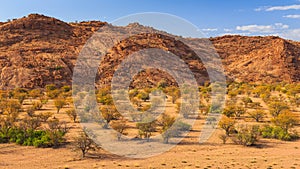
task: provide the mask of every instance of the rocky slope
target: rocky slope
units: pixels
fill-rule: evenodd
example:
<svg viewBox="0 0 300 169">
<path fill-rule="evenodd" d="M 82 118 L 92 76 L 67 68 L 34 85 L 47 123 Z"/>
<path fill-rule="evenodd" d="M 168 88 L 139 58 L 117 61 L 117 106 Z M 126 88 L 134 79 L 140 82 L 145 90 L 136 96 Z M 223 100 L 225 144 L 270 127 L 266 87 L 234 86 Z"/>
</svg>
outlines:
<svg viewBox="0 0 300 169">
<path fill-rule="evenodd" d="M 4 23 L 0 23 L 0 88 L 7 88 L 22 87 L 27 88 L 42 87 L 49 83 L 53 83 L 59 85 L 72 84 L 72 79 L 73 70 L 77 57 L 83 46 L 92 35 L 96 31 L 107 23 L 96 21 L 73 23 L 66 23 L 57 19 L 35 14 L 9 22 Z M 232 36 L 222 36 L 224 37 L 211 38 L 212 43 L 221 57 L 227 77 L 234 80 L 249 82 L 278 82 L 282 81 L 291 82 L 300 82 L 299 58 L 300 54 L 300 43 L 286 40 L 276 37 L 254 37 Z M 135 36 L 125 41 L 118 42 L 103 59 L 103 63 L 99 70 L 96 80 L 99 85 L 109 85 L 112 76 L 115 70 L 125 57 L 143 48 L 158 48 L 178 54 L 189 66 L 197 79 L 198 83 L 202 83 L 208 80 L 206 70 L 200 60 L 194 57 L 195 53 L 186 46 L 176 39 L 161 35 L 157 33 L 151 33 L 154 29 L 136 24 L 132 24 L 125 27 L 121 28 L 124 32 L 132 30 L 132 26 L 141 29 L 148 30 L 146 34 Z M 167 83 L 176 85 L 174 79 L 167 74 L 157 70 L 146 70 L 137 75 L 132 83 L 133 86 L 143 87 L 147 85 L 155 85 L 163 79 L 166 79 Z"/>
<path fill-rule="evenodd" d="M 254 37 L 232 36 L 224 36 L 211 39 L 216 49 L 223 61 L 224 67 L 226 72 L 228 76 L 237 81 L 254 82 L 264 82 L 268 83 L 285 81 L 286 82 L 300 82 L 300 68 L 299 70 L 300 60 L 299 58 L 300 54 L 300 46 L 298 42 L 289 41 L 278 37 Z"/>
<path fill-rule="evenodd" d="M 69 24 L 56 19 L 40 15 L 33 14 L 26 17 L 19 19 L 0 25 L 0 88 L 5 88 L 22 87 L 27 88 L 42 87 L 47 84 L 54 83 L 59 85 L 70 84 L 71 82 L 73 68 L 78 54 L 85 43 L 92 34 L 93 33 L 106 23 L 100 22 L 85 22 L 74 24 Z"/>
</svg>

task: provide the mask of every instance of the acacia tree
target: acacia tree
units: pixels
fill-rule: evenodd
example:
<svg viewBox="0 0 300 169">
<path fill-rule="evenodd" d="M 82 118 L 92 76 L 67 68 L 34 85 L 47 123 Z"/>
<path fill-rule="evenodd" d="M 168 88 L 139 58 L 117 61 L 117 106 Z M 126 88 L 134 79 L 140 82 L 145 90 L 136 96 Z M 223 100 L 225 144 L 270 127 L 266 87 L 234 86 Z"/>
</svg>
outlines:
<svg viewBox="0 0 300 169">
<path fill-rule="evenodd" d="M 32 104 L 32 108 L 35 110 L 41 110 L 43 106 L 44 105 L 40 102 L 33 102 Z"/>
<path fill-rule="evenodd" d="M 251 146 L 255 144 L 258 140 L 259 132 L 259 126 L 239 126 L 237 130 L 237 135 L 235 137 L 236 140 L 233 141 L 236 143 L 245 146 Z"/>
<path fill-rule="evenodd" d="M 63 98 L 58 98 L 54 100 L 54 104 L 57 109 L 57 113 L 59 113 L 60 109 L 63 108 L 66 103 L 65 99 Z"/>
<path fill-rule="evenodd" d="M 223 117 L 220 121 L 219 123 L 219 127 L 224 130 L 225 130 L 226 135 L 229 136 L 232 131 L 234 130 L 234 126 L 236 122 L 234 121 L 236 120 L 227 117 Z"/>
<path fill-rule="evenodd" d="M 235 109 L 235 113 L 234 111 L 235 117 L 239 117 L 244 114 L 246 113 L 246 109 L 240 106 L 237 106 Z"/>
<path fill-rule="evenodd" d="M 117 120 L 120 116 L 120 115 L 117 110 L 115 106 L 111 105 L 104 105 L 106 106 L 102 106 L 100 109 L 102 116 L 104 120 L 104 124 L 103 128 L 106 128 L 107 130 L 109 123 L 113 120 Z"/>
<path fill-rule="evenodd" d="M 113 125 L 111 125 L 113 129 L 117 131 L 117 137 L 118 141 L 120 141 L 122 136 L 123 135 L 127 135 L 127 133 L 125 132 L 128 127 L 125 120 L 120 120 L 122 121 L 118 121 L 111 124 Z"/>
<path fill-rule="evenodd" d="M 74 123 L 75 123 L 77 118 L 77 114 L 75 110 L 76 109 L 71 109 L 66 111 L 67 114 Z"/>
<path fill-rule="evenodd" d="M 165 114 L 164 113 L 160 122 L 160 123 L 162 126 L 162 132 L 163 142 L 167 144 L 169 142 L 169 138 L 173 137 L 175 135 L 175 131 L 170 129 L 175 122 L 175 118 Z"/>
<path fill-rule="evenodd" d="M 145 102 L 150 99 L 149 93 L 143 91 L 141 92 L 137 95 L 137 99 L 138 98 L 144 101 Z"/>
<path fill-rule="evenodd" d="M 245 106 L 245 108 L 247 108 L 249 104 L 253 102 L 250 97 L 243 97 L 242 100 Z"/>
<path fill-rule="evenodd" d="M 29 92 L 29 96 L 31 99 L 35 99 L 42 96 L 43 95 L 41 90 L 39 89 L 34 89 L 30 91 Z"/>
<path fill-rule="evenodd" d="M 41 113 L 37 116 L 41 119 L 42 122 L 47 122 L 47 120 L 54 114 L 50 112 L 46 112 L 45 113 Z"/>
<path fill-rule="evenodd" d="M 143 137 L 148 140 L 146 141 L 149 142 L 153 132 L 157 131 L 156 130 L 157 123 L 156 122 L 153 118 L 145 116 L 143 120 L 142 121 L 142 122 L 137 123 L 136 126 L 139 131 L 140 138 L 141 137 Z"/>
<path fill-rule="evenodd" d="M 58 147 L 60 144 L 60 143 L 64 141 L 63 136 L 67 133 L 68 129 L 68 128 L 65 122 L 61 122 L 57 119 L 52 119 L 54 120 L 49 120 L 47 123 L 49 128 L 48 132 L 50 139 L 50 144 L 54 146 L 54 147 Z"/>
<path fill-rule="evenodd" d="M 13 92 L 13 97 L 18 100 L 21 105 L 26 98 L 27 98 L 28 94 L 26 90 L 21 88 L 16 88 Z"/>
<path fill-rule="evenodd" d="M 82 158 L 85 158 L 87 153 L 91 150 L 96 150 L 98 147 L 97 146 L 91 138 L 88 136 L 91 136 L 86 133 L 88 132 L 85 128 L 84 131 L 75 139 L 75 143 L 76 149 L 80 150 L 82 155 Z"/>
<path fill-rule="evenodd" d="M 233 106 L 227 106 L 222 112 L 222 114 L 226 116 L 227 117 L 231 117 L 235 114 L 236 108 Z"/>
<path fill-rule="evenodd" d="M 287 133 L 288 133 L 288 130 L 293 127 L 298 123 L 298 121 L 294 114 L 293 114 L 289 111 L 284 111 L 284 112 L 280 114 L 276 117 L 272 119 L 272 122 L 277 126 L 281 128 Z"/>
<path fill-rule="evenodd" d="M 270 112 L 273 117 L 277 117 L 283 110 L 288 110 L 289 108 L 286 103 L 277 101 L 273 102 L 272 102 L 269 104 Z"/>
<path fill-rule="evenodd" d="M 266 113 L 262 110 L 256 110 L 252 112 L 247 113 L 250 115 L 251 119 L 252 118 L 257 122 L 259 122 L 265 117 Z"/>
<path fill-rule="evenodd" d="M 168 94 L 172 97 L 172 103 L 174 104 L 176 101 L 180 96 L 180 92 L 178 88 L 176 87 L 167 87 L 166 89 Z"/>
<path fill-rule="evenodd" d="M 10 120 L 15 121 L 17 118 L 21 109 L 21 105 L 17 100 L 11 99 L 6 101 L 5 100 L 5 105 L 4 112 L 6 113 Z"/>
<path fill-rule="evenodd" d="M 293 104 L 294 105 L 297 107 L 299 107 L 300 103 L 300 97 L 299 96 L 295 96 L 295 97 L 290 98 L 290 100 Z"/>
<path fill-rule="evenodd" d="M 29 107 L 31 108 L 26 109 L 26 114 L 27 112 L 28 116 L 33 117 L 35 114 L 35 109 L 33 107 Z"/>
</svg>

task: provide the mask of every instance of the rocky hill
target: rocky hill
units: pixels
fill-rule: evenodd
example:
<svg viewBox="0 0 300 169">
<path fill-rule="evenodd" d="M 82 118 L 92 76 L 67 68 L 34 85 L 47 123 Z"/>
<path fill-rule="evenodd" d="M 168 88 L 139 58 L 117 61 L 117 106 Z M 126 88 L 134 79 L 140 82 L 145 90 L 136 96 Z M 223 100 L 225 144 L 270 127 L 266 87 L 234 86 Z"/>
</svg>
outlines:
<svg viewBox="0 0 300 169">
<path fill-rule="evenodd" d="M 228 76 L 237 81 L 254 82 L 263 82 L 268 83 L 285 81 L 286 82 L 300 82 L 300 68 L 299 70 L 300 62 L 300 46 L 299 42 L 290 41 L 277 37 L 256 37 L 234 36 L 224 36 L 211 39 L 216 49 L 223 61 L 224 67 L 226 72 Z"/>
<path fill-rule="evenodd" d="M 93 33 L 106 23 L 102 22 L 83 22 L 74 24 L 70 23 L 66 23 L 59 20 L 41 15 L 33 14 L 26 17 L 19 19 L 0 25 L 0 88 L 5 88 L 22 87 L 27 88 L 42 87 L 50 83 L 54 83 L 58 85 L 70 84 L 71 82 L 73 69 L 78 54 L 87 40 L 90 38 Z"/>
<path fill-rule="evenodd" d="M 37 14 L 32 14 L 26 17 L 8 22 L 0 23 L 0 88 L 7 88 L 22 87 L 27 88 L 42 87 L 48 84 L 53 83 L 59 85 L 71 85 L 73 70 L 78 55 L 86 42 L 99 28 L 107 24 L 106 22 L 95 21 L 75 23 L 66 23 L 57 19 Z M 211 38 L 212 43 L 221 57 L 227 77 L 232 80 L 250 82 L 300 82 L 299 58 L 300 54 L 300 43 L 292 41 L 285 40 L 278 37 L 255 37 L 233 36 L 222 36 L 224 37 Z M 148 33 L 132 37 L 115 45 L 104 58 L 97 77 L 97 84 L 102 85 L 109 85 L 112 76 L 116 68 L 126 56 L 143 48 L 160 48 L 180 55 L 189 66 L 200 84 L 208 80 L 206 70 L 200 60 L 194 57 L 195 53 L 179 41 L 174 38 L 155 33 L 151 33 L 154 29 L 136 24 L 132 24 L 121 28 L 124 32 L 132 30 L 132 26 L 141 29 L 148 30 Z M 175 80 L 166 73 L 156 70 L 146 70 L 137 75 L 131 85 L 142 87 L 148 85 L 155 85 L 164 78 L 169 84 L 176 85 Z M 193 39 L 194 43 L 201 40 Z"/>
</svg>

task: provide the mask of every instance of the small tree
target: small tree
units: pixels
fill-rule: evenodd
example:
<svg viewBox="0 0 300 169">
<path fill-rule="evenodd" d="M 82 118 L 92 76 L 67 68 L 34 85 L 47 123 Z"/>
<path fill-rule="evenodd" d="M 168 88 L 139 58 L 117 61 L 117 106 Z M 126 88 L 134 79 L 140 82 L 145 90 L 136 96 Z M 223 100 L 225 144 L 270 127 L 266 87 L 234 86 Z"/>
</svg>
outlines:
<svg viewBox="0 0 300 169">
<path fill-rule="evenodd" d="M 83 158 L 85 158 L 86 154 L 91 150 L 96 150 L 97 146 L 91 138 L 90 139 L 88 133 L 87 135 L 87 131 L 85 128 L 84 130 L 75 140 L 75 145 L 77 149 L 81 151 L 82 157 Z"/>
<path fill-rule="evenodd" d="M 274 101 L 276 102 L 272 102 L 269 104 L 270 112 L 273 117 L 277 117 L 283 110 L 288 110 L 289 108 L 284 102 Z"/>
<path fill-rule="evenodd" d="M 59 113 L 60 109 L 63 108 L 66 103 L 64 98 L 58 98 L 54 100 L 54 104 L 57 109 L 57 113 Z"/>
<path fill-rule="evenodd" d="M 47 122 L 47 120 L 54 114 L 50 112 L 45 112 L 47 113 L 41 113 L 37 116 L 41 119 L 42 122 Z"/>
<path fill-rule="evenodd" d="M 227 136 L 229 136 L 232 131 L 234 130 L 234 126 L 236 122 L 234 121 L 236 120 L 227 117 L 223 117 L 221 121 L 219 123 L 219 127 L 224 130 L 225 130 Z"/>
<path fill-rule="evenodd" d="M 42 96 L 43 95 L 41 90 L 39 89 L 34 89 L 30 91 L 29 92 L 29 97 L 32 97 L 30 98 L 35 99 Z"/>
<path fill-rule="evenodd" d="M 289 111 L 285 111 L 281 114 L 280 114 L 276 117 L 272 119 L 272 122 L 277 126 L 282 128 L 287 133 L 290 128 L 294 127 L 297 123 L 298 121 L 296 117 Z"/>
<path fill-rule="evenodd" d="M 56 85 L 54 84 L 49 84 L 45 86 L 47 92 L 52 91 L 56 89 Z"/>
<path fill-rule="evenodd" d="M 115 106 L 111 105 L 112 106 L 108 105 L 106 106 L 102 106 L 101 109 L 101 113 L 104 120 L 104 124 L 103 128 L 108 128 L 109 123 L 113 120 L 117 120 L 120 115 L 117 110 Z"/>
<path fill-rule="evenodd" d="M 11 99 L 9 101 L 8 99 L 5 103 L 4 102 L 5 106 L 4 110 L 8 115 L 14 113 L 18 113 L 21 109 L 21 105 L 18 101 Z"/>
<path fill-rule="evenodd" d="M 143 91 L 141 92 L 137 95 L 137 97 L 145 102 L 150 99 L 149 93 Z"/>
<path fill-rule="evenodd" d="M 27 116 L 33 117 L 35 114 L 35 109 L 33 107 L 29 107 L 26 111 L 26 113 L 29 115 Z"/>
<path fill-rule="evenodd" d="M 293 99 L 293 103 L 297 106 L 295 107 L 299 107 L 300 105 L 300 97 L 298 96 L 297 96 Z"/>
<path fill-rule="evenodd" d="M 241 145 L 246 146 L 251 146 L 255 144 L 258 140 L 259 132 L 259 127 L 257 126 L 240 126 L 237 130 L 236 140 L 234 142 Z"/>
<path fill-rule="evenodd" d="M 66 111 L 67 114 L 74 123 L 75 123 L 77 118 L 77 114 L 75 110 L 76 109 L 69 109 L 71 110 Z"/>
<path fill-rule="evenodd" d="M 112 128 L 117 131 L 117 138 L 120 142 L 122 135 L 127 135 L 127 133 L 125 132 L 128 127 L 126 124 L 126 121 L 124 120 L 120 120 L 122 121 L 119 121 L 112 123 Z"/>
<path fill-rule="evenodd" d="M 195 111 L 195 106 L 191 105 L 193 104 L 187 103 L 181 103 L 183 104 L 177 103 L 177 109 L 178 113 L 181 113 L 183 117 L 187 119 L 190 118 L 191 115 L 195 115 L 194 114 L 196 110 Z"/>
<path fill-rule="evenodd" d="M 251 119 L 252 117 L 256 122 L 260 122 L 266 115 L 266 113 L 262 110 L 256 110 L 252 112 L 247 113 L 250 115 Z"/>
<path fill-rule="evenodd" d="M 150 139 L 151 135 L 152 137 L 152 133 L 156 131 L 156 125 L 157 125 L 155 120 L 152 118 L 145 116 L 147 117 L 144 117 L 143 121 L 139 123 L 136 124 L 137 129 L 138 127 L 140 137 L 142 137 L 146 138 L 149 143 Z"/>
<path fill-rule="evenodd" d="M 159 81 L 157 85 L 157 88 L 162 88 L 160 89 L 165 88 L 169 85 L 168 84 L 164 79 L 160 81 Z"/>
<path fill-rule="evenodd" d="M 55 147 L 57 147 L 64 141 L 63 136 L 67 133 L 68 129 L 66 124 L 65 122 L 61 122 L 57 119 L 52 119 L 54 120 L 49 120 L 48 123 L 49 130 L 47 131 L 50 138 L 50 144 L 54 146 Z"/>
<path fill-rule="evenodd" d="M 18 100 L 20 104 L 23 104 L 23 101 L 27 98 L 28 94 L 25 92 L 15 92 L 14 94 L 14 98 Z"/>
<path fill-rule="evenodd" d="M 14 99 L 10 100 L 9 100 L 5 102 L 5 105 L 4 112 L 7 114 L 8 118 L 14 122 L 15 122 L 17 118 L 19 115 L 21 108 L 21 104 L 16 100 L 12 100 Z"/>
<path fill-rule="evenodd" d="M 239 117 L 244 114 L 246 113 L 246 109 L 240 106 L 239 106 L 235 108 L 235 113 L 234 111 L 235 117 Z"/>
<path fill-rule="evenodd" d="M 224 115 L 227 117 L 233 117 L 235 113 L 236 109 L 234 106 L 229 106 L 225 108 L 222 113 Z"/>
<path fill-rule="evenodd" d="M 33 102 L 32 107 L 33 109 L 37 110 L 41 110 L 43 105 L 41 102 Z"/>
<path fill-rule="evenodd" d="M 228 139 L 228 136 L 225 134 L 221 134 L 220 136 L 219 134 L 219 139 L 221 139 L 223 144 L 227 144 L 226 143 Z"/>
<path fill-rule="evenodd" d="M 162 126 L 162 132 L 163 142 L 167 144 L 169 142 L 169 138 L 173 137 L 175 135 L 174 130 L 170 129 L 175 122 L 175 118 L 165 114 L 164 113 L 161 119 L 160 123 Z"/>
<path fill-rule="evenodd" d="M 41 126 L 41 120 L 37 117 L 29 117 L 31 118 L 27 118 L 23 119 L 24 124 L 28 127 L 25 127 L 30 130 L 35 130 L 39 127 Z"/>
<path fill-rule="evenodd" d="M 48 97 L 44 95 L 43 95 L 39 97 L 40 102 L 43 104 L 47 104 L 48 100 Z"/>
<path fill-rule="evenodd" d="M 165 89 L 167 90 L 167 92 L 172 98 L 172 103 L 174 104 L 176 101 L 180 96 L 180 92 L 178 88 L 176 87 L 169 87 Z"/>
<path fill-rule="evenodd" d="M 246 109 L 248 107 L 248 103 L 249 104 L 253 102 L 250 97 L 243 97 L 242 100 L 245 106 Z"/>
</svg>

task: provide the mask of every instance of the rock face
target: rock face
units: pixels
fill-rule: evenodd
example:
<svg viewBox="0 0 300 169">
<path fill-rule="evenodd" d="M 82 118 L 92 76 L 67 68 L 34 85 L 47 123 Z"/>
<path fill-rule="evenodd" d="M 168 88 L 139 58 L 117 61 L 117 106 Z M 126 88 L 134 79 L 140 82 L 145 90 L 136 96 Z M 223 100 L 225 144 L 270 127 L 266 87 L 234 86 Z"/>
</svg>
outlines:
<svg viewBox="0 0 300 169">
<path fill-rule="evenodd" d="M 299 42 L 295 42 L 282 39 L 278 37 L 254 37 L 232 36 L 224 36 L 211 39 L 216 49 L 223 61 L 224 67 L 226 72 L 229 77 L 237 81 L 252 82 L 263 82 L 267 83 L 274 82 L 279 82 L 283 81 L 288 82 L 300 82 L 300 71 L 299 67 L 300 63 L 300 46 Z"/>
<path fill-rule="evenodd" d="M 0 89 L 19 87 L 30 88 L 43 87 L 47 84 L 53 83 L 60 86 L 65 85 L 71 85 L 73 70 L 77 57 L 84 45 L 94 32 L 106 24 L 105 22 L 94 21 L 75 23 L 66 23 L 57 19 L 36 14 L 32 14 L 26 17 L 9 22 L 0 23 Z M 222 36 L 224 37 L 211 38 L 212 43 L 221 57 L 227 77 L 233 80 L 249 82 L 300 82 L 299 58 L 300 54 L 300 43 L 282 39 L 278 37 L 254 37 L 232 36 Z M 173 52 L 181 56 L 184 61 L 188 64 L 197 79 L 198 83 L 202 83 L 208 80 L 207 72 L 201 61 L 193 57 L 196 54 L 181 43 L 181 42 L 167 36 L 163 36 L 151 33 L 132 37 L 129 40 L 118 42 L 104 58 L 103 63 L 96 78 L 98 85 L 109 85 L 114 71 L 121 62 L 124 57 L 143 48 L 160 48 L 164 50 Z M 177 85 L 172 77 L 166 73 L 156 70 L 146 70 L 137 75 L 132 83 L 132 86 L 143 87 L 148 85 L 154 86 L 164 78 L 170 85 Z M 121 29 L 129 30 L 133 27 L 139 27 L 146 30 L 153 29 L 136 24 L 131 24 Z"/>
<path fill-rule="evenodd" d="M 50 83 L 54 83 L 58 85 L 70 84 L 71 82 L 73 68 L 78 54 L 85 43 L 91 35 L 106 23 L 102 22 L 85 22 L 70 24 L 61 21 L 57 19 L 35 14 L 32 14 L 27 17 L 19 19 L 0 25 L 0 88 L 7 88 L 22 87 L 27 88 L 42 87 Z"/>
</svg>

